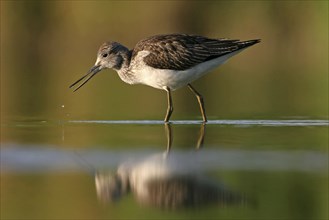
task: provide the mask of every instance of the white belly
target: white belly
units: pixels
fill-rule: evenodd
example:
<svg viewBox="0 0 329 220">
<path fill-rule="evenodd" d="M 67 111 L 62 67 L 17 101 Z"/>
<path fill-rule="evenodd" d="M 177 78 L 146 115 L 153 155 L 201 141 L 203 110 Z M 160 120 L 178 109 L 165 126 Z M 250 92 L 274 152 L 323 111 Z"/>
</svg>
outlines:
<svg viewBox="0 0 329 220">
<path fill-rule="evenodd" d="M 148 66 L 143 62 L 135 68 L 130 71 L 135 73 L 137 78 L 136 83 L 144 84 L 158 89 L 164 89 L 168 86 L 171 90 L 175 90 L 184 86 L 190 83 L 199 78 L 205 74 L 209 71 L 215 68 L 224 63 L 228 59 L 238 53 L 244 49 L 237 51 L 215 59 L 202 63 L 189 69 L 183 71 L 179 71 L 166 69 L 156 69 L 152 67 Z M 139 59 L 140 62 L 143 59 Z"/>
</svg>

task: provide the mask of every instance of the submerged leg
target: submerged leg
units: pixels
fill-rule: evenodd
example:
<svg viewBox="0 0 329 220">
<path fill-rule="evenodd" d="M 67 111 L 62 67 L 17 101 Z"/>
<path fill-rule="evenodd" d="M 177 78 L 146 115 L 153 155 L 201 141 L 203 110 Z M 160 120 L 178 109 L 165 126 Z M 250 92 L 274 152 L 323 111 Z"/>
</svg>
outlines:
<svg viewBox="0 0 329 220">
<path fill-rule="evenodd" d="M 200 108 L 203 119 L 203 122 L 207 122 L 207 119 L 205 111 L 203 97 L 190 85 L 192 84 L 188 84 L 189 89 L 194 93 L 198 101 Z"/>
<path fill-rule="evenodd" d="M 173 106 L 172 102 L 171 93 L 170 89 L 167 87 L 166 86 L 167 96 L 168 106 L 166 115 L 164 121 L 164 122 L 168 122 L 173 111 Z"/>
<path fill-rule="evenodd" d="M 172 143 L 173 138 L 172 131 L 170 123 L 165 123 L 165 131 L 167 139 L 167 146 L 165 154 L 167 156 L 169 153 L 171 149 Z"/>
<path fill-rule="evenodd" d="M 201 125 L 200 130 L 200 132 L 196 147 L 197 150 L 203 147 L 205 132 L 205 128 L 206 124 L 204 121 Z"/>
</svg>

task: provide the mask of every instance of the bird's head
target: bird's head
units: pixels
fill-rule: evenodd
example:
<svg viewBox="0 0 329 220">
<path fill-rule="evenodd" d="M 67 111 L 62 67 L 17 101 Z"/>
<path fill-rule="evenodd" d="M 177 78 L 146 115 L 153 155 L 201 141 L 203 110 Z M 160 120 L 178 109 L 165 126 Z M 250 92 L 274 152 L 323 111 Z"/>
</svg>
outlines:
<svg viewBox="0 0 329 220">
<path fill-rule="evenodd" d="M 116 42 L 113 42 L 109 41 L 111 42 L 106 42 L 101 45 L 98 51 L 97 55 L 97 59 L 95 65 L 82 77 L 70 86 L 70 89 L 84 79 L 87 78 L 84 82 L 74 89 L 74 91 L 78 90 L 80 88 L 86 83 L 94 76 L 103 69 L 110 68 L 108 69 L 120 70 L 122 66 L 124 61 L 124 57 L 129 51 L 127 48 L 120 44 Z"/>
<path fill-rule="evenodd" d="M 108 68 L 112 69 L 112 68 L 117 70 L 121 69 L 122 64 L 124 60 L 122 52 L 126 52 L 127 48 L 120 44 L 116 42 L 104 42 L 106 43 L 102 44 L 98 51 L 97 58 L 95 65 L 95 66 L 99 66 L 100 69 Z"/>
</svg>

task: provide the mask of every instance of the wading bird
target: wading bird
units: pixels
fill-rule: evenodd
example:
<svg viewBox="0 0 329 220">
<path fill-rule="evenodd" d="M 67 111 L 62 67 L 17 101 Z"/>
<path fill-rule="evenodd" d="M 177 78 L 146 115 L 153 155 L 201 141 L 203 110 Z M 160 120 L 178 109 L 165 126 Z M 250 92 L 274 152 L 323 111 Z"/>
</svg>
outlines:
<svg viewBox="0 0 329 220">
<path fill-rule="evenodd" d="M 222 64 L 228 59 L 250 46 L 260 42 L 259 39 L 245 41 L 226 39 L 213 39 L 201 36 L 182 34 L 170 34 L 166 35 L 156 35 L 140 41 L 136 45 L 131 51 L 119 43 L 111 41 L 102 44 L 98 51 L 96 64 L 85 75 L 70 86 L 72 88 L 84 79 L 87 79 L 74 89 L 75 92 L 100 71 L 107 68 L 115 70 L 123 81 L 129 84 L 142 84 L 166 91 L 168 104 L 167 112 L 164 121 L 168 122 L 173 111 L 171 91 L 187 86 L 195 95 L 199 104 L 203 120 L 203 123 L 207 121 L 204 105 L 203 96 L 194 89 L 190 83 Z"/>
</svg>

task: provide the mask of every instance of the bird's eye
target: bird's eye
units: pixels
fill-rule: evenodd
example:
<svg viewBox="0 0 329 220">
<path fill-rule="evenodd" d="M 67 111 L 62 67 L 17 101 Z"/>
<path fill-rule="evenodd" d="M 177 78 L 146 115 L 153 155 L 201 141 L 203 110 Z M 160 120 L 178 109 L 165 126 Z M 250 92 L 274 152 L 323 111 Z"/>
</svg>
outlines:
<svg viewBox="0 0 329 220">
<path fill-rule="evenodd" d="M 108 55 L 109 54 L 106 53 L 102 54 L 102 58 L 103 56 L 104 58 L 108 56 Z"/>
</svg>

